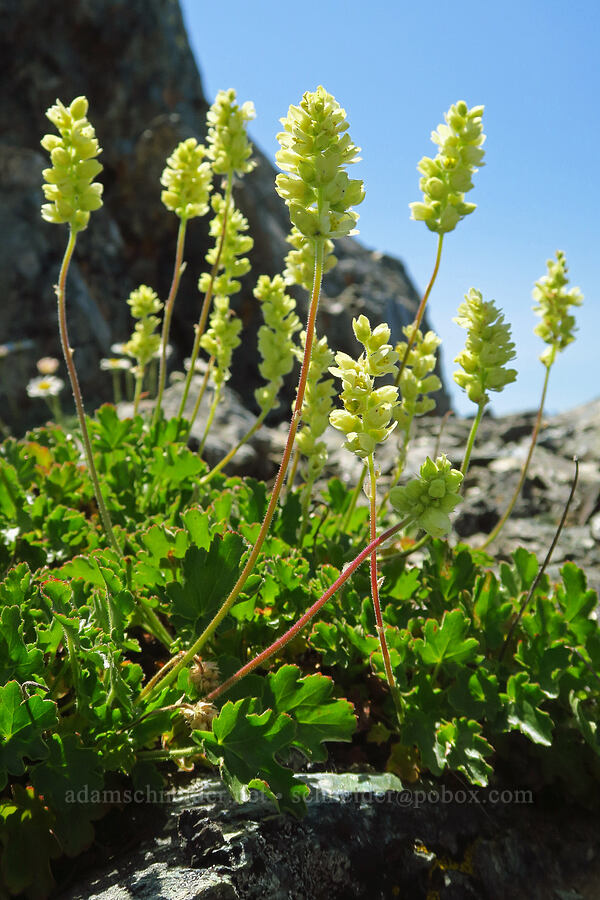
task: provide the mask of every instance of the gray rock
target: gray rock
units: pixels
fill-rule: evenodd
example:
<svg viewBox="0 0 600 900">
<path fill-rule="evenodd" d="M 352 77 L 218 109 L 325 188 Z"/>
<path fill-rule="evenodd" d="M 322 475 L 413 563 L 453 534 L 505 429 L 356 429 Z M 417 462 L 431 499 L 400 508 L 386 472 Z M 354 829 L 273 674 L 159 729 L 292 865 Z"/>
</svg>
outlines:
<svg viewBox="0 0 600 900">
<path fill-rule="evenodd" d="M 114 849 L 101 866 L 80 877 L 77 885 L 60 894 L 61 900 L 126 900 L 130 898 L 208 900 L 329 900 L 352 898 L 425 897 L 435 892 L 451 900 L 558 900 L 565 897 L 581 900 L 598 896 L 600 827 L 592 816 L 563 809 L 543 809 L 532 796 L 524 803 L 495 803 L 486 791 L 446 790 L 444 802 L 438 785 L 420 795 L 404 789 L 396 776 L 314 774 L 302 777 L 312 788 L 305 819 L 273 814 L 273 807 L 259 797 L 237 806 L 219 781 L 195 778 L 188 787 L 176 791 L 156 832 L 127 853 Z"/>
<path fill-rule="evenodd" d="M 3 290 L 0 327 L 1 341 L 34 340 L 34 350 L 20 353 L 16 365 L 4 365 L 2 391 L 11 401 L 6 417 L 18 431 L 46 414 L 42 404 L 28 402 L 25 392 L 26 381 L 35 374 L 35 360 L 43 355 L 59 355 L 54 289 L 68 230 L 47 224 L 40 217 L 42 170 L 48 163 L 39 141 L 52 127 L 43 113 L 58 97 L 67 103 L 78 94 L 88 95 L 91 115 L 102 148 L 104 205 L 79 238 L 67 290 L 70 342 L 77 350 L 76 360 L 88 410 L 110 396 L 110 378 L 97 367 L 112 342 L 127 340 L 131 329 L 126 297 L 140 282 L 153 286 L 164 300 L 171 281 L 178 220 L 161 205 L 159 179 L 167 157 L 179 141 L 191 136 L 204 140 L 207 103 L 185 32 L 177 0 L 75 0 L 62 4 L 25 0 L 0 0 L 0 57 L 3 61 L 3 88 L 0 99 L 0 275 Z M 336 349 L 355 350 L 350 317 L 366 310 L 375 323 L 388 318 L 397 337 L 416 309 L 418 297 L 400 261 L 367 250 L 351 238 L 338 243 L 339 267 L 326 278 L 318 329 L 335 335 Z M 289 224 L 287 210 L 274 191 L 274 169 L 257 148 L 257 169 L 235 189 L 236 201 L 249 220 L 255 246 L 251 256 L 253 272 L 245 278 L 234 304 L 244 323 L 244 343 L 237 355 L 232 385 L 253 410 L 253 391 L 261 380 L 257 370 L 256 335 L 261 314 L 251 291 L 259 274 L 281 272 Z M 196 285 L 209 246 L 208 221 L 190 221 L 185 256 L 188 262 L 175 307 L 172 331 L 175 366 L 189 355 L 201 301 Z M 443 410 L 449 406 L 444 390 L 439 397 Z M 307 297 L 299 297 L 303 313 Z"/>
</svg>

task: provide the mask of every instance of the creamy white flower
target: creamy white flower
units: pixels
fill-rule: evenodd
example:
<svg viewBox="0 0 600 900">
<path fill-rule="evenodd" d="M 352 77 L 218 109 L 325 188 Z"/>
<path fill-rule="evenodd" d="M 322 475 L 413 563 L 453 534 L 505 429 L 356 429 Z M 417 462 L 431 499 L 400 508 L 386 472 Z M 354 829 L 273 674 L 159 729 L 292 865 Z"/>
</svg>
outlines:
<svg viewBox="0 0 600 900">
<path fill-rule="evenodd" d="M 43 376 L 54 375 L 58 369 L 59 365 L 59 360 L 53 357 L 46 356 L 39 359 L 36 364 L 38 372 Z"/>
</svg>

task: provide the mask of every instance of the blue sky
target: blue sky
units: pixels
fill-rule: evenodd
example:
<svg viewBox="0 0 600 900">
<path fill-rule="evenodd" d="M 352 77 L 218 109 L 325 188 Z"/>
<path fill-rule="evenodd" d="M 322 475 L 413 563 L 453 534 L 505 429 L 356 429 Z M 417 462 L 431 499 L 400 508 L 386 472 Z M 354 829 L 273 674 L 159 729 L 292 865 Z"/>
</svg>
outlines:
<svg viewBox="0 0 600 900">
<path fill-rule="evenodd" d="M 365 245 L 400 257 L 420 292 L 427 286 L 434 260 L 436 239 L 422 223 L 410 220 L 408 202 L 421 199 L 416 166 L 422 155 L 436 155 L 430 136 L 453 101 L 485 105 L 486 166 L 478 172 L 470 198 L 479 208 L 446 237 L 440 274 L 428 306 L 431 325 L 443 339 L 444 369 L 457 411 L 471 414 L 474 408 L 452 381 L 453 359 L 462 348 L 465 332 L 451 321 L 464 294 L 473 286 L 499 305 L 512 325 L 517 351 L 518 381 L 491 400 L 496 414 L 537 408 L 544 372 L 538 357 L 544 346 L 531 332 L 538 321 L 532 311 L 531 289 L 557 248 L 565 251 L 572 285 L 580 286 L 586 298 L 576 313 L 579 330 L 576 342 L 558 357 L 551 376 L 546 410 L 557 413 L 600 395 L 598 337 L 600 332 L 598 186 L 600 64 L 599 60 L 600 5 L 593 0 L 572 3 L 505 0 L 502 4 L 429 2 L 421 4 L 389 0 L 306 0 L 294 3 L 231 0 L 210 4 L 197 0 L 180 1 L 209 102 L 220 88 L 235 87 L 240 101 L 253 100 L 257 113 L 249 134 L 265 153 L 274 159 L 279 120 L 304 93 L 322 83 L 347 111 L 351 137 L 362 149 L 362 159 L 350 174 L 364 179 L 367 197 L 359 209 L 359 238 Z"/>
</svg>

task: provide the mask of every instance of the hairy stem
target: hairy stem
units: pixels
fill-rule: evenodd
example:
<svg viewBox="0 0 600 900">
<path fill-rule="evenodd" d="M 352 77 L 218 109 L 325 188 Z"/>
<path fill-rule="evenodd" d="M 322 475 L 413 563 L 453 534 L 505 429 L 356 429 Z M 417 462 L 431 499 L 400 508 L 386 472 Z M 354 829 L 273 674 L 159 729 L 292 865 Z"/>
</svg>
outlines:
<svg viewBox="0 0 600 900">
<path fill-rule="evenodd" d="M 463 460 L 460 471 L 466 479 L 469 466 L 471 454 L 474 446 L 475 439 L 487 402 L 488 402 L 486 397 L 479 402 L 477 413 L 472 424 Z"/>
<path fill-rule="evenodd" d="M 353 561 L 345 567 L 336 581 L 297 621 L 290 629 L 270 646 L 245 665 L 219 686 L 207 695 L 206 700 L 212 701 L 225 692 L 232 686 L 280 650 L 302 630 L 325 604 L 343 585 L 354 572 L 371 554 L 378 547 L 407 525 L 411 521 L 409 517 L 391 528 L 369 543 Z"/>
<path fill-rule="evenodd" d="M 286 444 L 279 470 L 261 528 L 254 546 L 240 575 L 229 596 L 203 632 L 185 654 L 183 658 L 168 672 L 160 684 L 165 686 L 175 680 L 179 671 L 187 665 L 211 636 L 234 604 L 253 570 L 267 535 L 277 504 L 289 463 L 298 426 L 300 421 L 311 355 L 322 275 L 324 248 L 324 239 L 315 240 L 315 274 L 306 330 L 305 349 L 295 403 Z M 138 697 L 138 702 L 148 694 L 145 687 Z"/>
<path fill-rule="evenodd" d="M 386 677 L 399 715 L 400 711 L 395 681 L 392 670 L 390 658 L 386 640 L 379 598 L 379 586 L 377 576 L 377 547 L 370 554 L 370 571 L 371 595 L 375 616 L 377 632 L 380 644 Z M 373 454 L 371 452 L 367 459 L 369 478 L 370 544 L 376 540 L 377 511 L 376 492 L 376 476 L 374 466 Z"/>
<path fill-rule="evenodd" d="M 198 453 L 201 457 L 217 409 L 221 394 L 222 388 L 222 382 L 215 388 L 203 435 L 198 449 Z"/>
<path fill-rule="evenodd" d="M 190 367 L 186 380 L 178 413 L 177 418 L 182 418 L 195 368 L 195 364 L 199 354 L 200 346 L 200 341 L 205 329 L 214 289 L 214 282 L 219 270 L 222 253 L 225 240 L 228 216 L 232 190 L 232 175 L 228 174 L 225 195 L 225 205 L 222 228 L 220 232 L 216 258 L 211 270 L 209 285 L 204 297 L 199 319 L 195 329 L 195 337 L 190 362 Z"/>
<path fill-rule="evenodd" d="M 488 547 L 491 542 L 497 537 L 511 513 L 516 503 L 519 496 L 525 480 L 530 462 L 534 451 L 541 425 L 547 390 L 551 366 L 551 364 L 546 366 L 546 371 L 540 403 L 532 435 L 529 451 L 521 472 L 520 479 L 510 502 L 505 512 L 495 527 L 484 542 L 478 549 L 482 550 Z"/>
<path fill-rule="evenodd" d="M 73 352 L 70 346 L 68 334 L 66 314 L 66 283 L 68 270 L 76 242 L 76 233 L 70 230 L 69 238 L 61 266 L 56 292 L 58 303 L 58 315 L 60 339 L 63 353 L 68 372 L 75 403 L 77 415 L 82 436 L 84 451 L 100 515 L 108 542 L 121 559 L 122 552 L 114 536 L 110 516 L 102 494 L 85 417 L 83 402 L 77 374 L 73 360 Z"/>
<path fill-rule="evenodd" d="M 228 463 L 233 459 L 235 455 L 242 446 L 249 441 L 262 425 L 267 415 L 270 410 L 263 410 L 253 425 L 233 448 L 205 475 L 197 482 L 200 485 L 207 483 Z"/>
<path fill-rule="evenodd" d="M 430 295 L 436 279 L 440 266 L 443 242 L 443 234 L 439 234 L 438 239 L 436 258 L 433 272 L 417 311 L 412 330 L 403 358 L 399 366 L 398 372 L 395 381 L 397 387 L 400 383 L 400 379 L 412 348 L 416 339 L 417 332 L 419 328 L 424 314 L 427 301 Z"/>
<path fill-rule="evenodd" d="M 158 382 L 158 390 L 152 425 L 156 425 L 160 418 L 162 401 L 166 380 L 167 353 L 171 322 L 174 304 L 183 268 L 183 255 L 187 220 L 182 218 L 179 225 L 174 268 L 170 290 L 165 306 L 161 342 L 161 351 Z"/>
</svg>

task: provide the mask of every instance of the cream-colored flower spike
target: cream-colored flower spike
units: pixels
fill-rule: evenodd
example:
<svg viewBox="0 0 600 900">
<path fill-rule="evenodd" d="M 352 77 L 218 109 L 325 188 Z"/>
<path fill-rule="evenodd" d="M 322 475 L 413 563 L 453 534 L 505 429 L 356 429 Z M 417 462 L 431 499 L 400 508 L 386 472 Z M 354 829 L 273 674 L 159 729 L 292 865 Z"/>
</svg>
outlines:
<svg viewBox="0 0 600 900">
<path fill-rule="evenodd" d="M 50 154 L 52 168 L 43 170 L 44 181 L 43 190 L 47 203 L 42 206 L 42 217 L 47 221 L 59 224 L 69 223 L 73 234 L 86 228 L 89 221 L 90 212 L 102 207 L 102 185 L 92 181 L 104 168 L 95 158 L 102 152 L 95 135 L 94 128 L 87 119 L 88 101 L 83 95 L 74 99 L 68 108 L 59 100 L 45 112 L 47 117 L 56 127 L 60 136 L 49 134 L 42 139 L 41 144 Z"/>
</svg>

